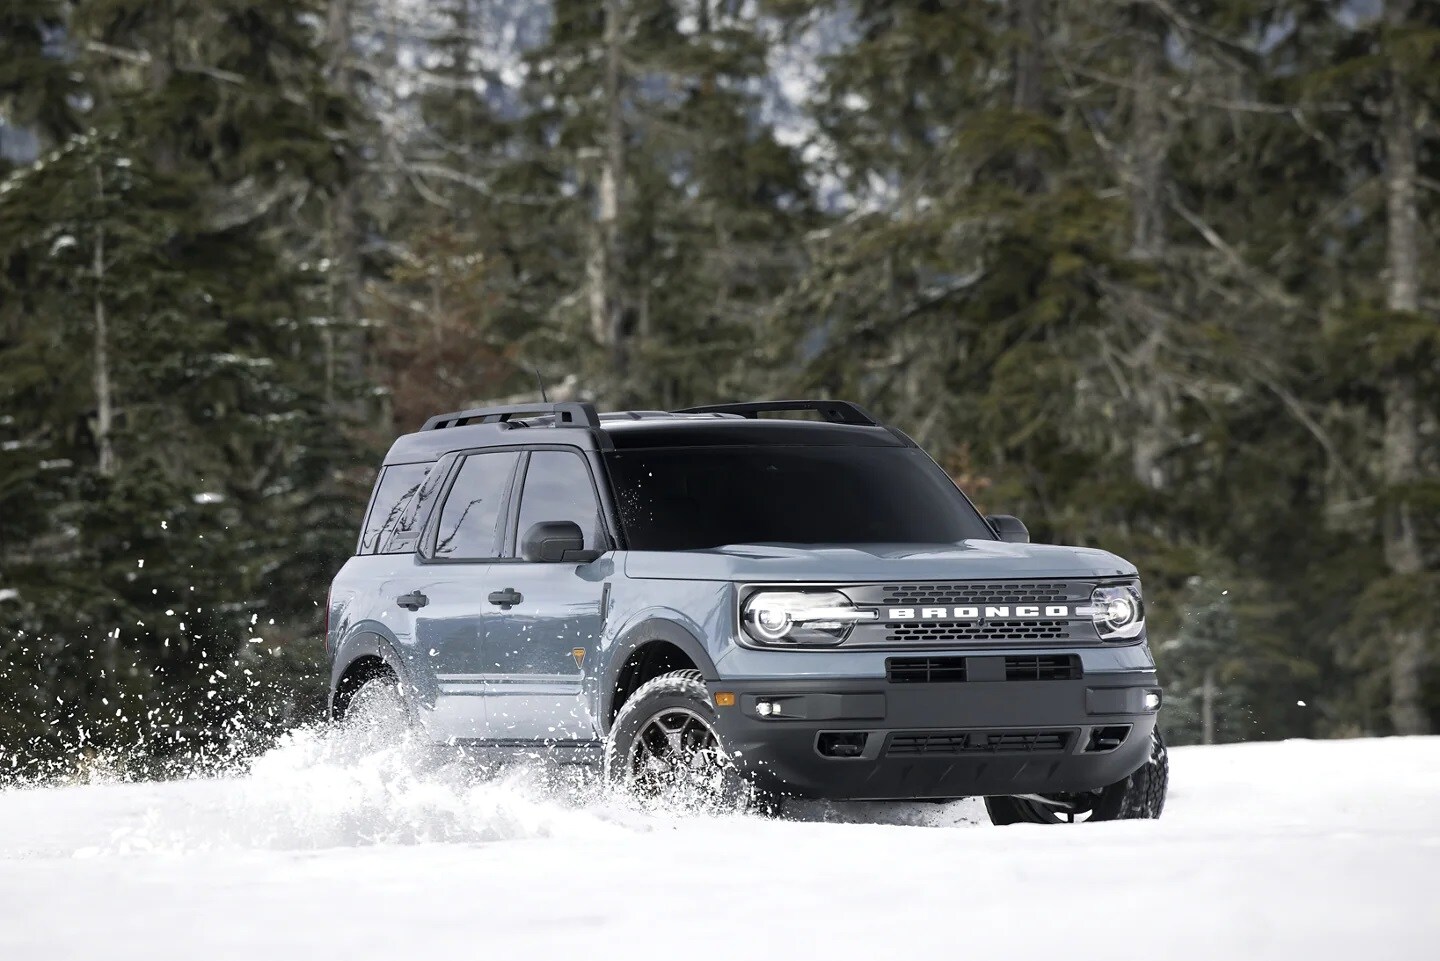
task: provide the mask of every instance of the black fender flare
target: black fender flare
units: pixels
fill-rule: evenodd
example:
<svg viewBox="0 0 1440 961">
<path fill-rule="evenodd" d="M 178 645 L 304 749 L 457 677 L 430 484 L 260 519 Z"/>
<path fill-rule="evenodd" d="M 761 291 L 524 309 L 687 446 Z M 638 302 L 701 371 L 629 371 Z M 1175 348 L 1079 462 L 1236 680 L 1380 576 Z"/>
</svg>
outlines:
<svg viewBox="0 0 1440 961">
<path fill-rule="evenodd" d="M 328 705 L 332 714 L 335 708 L 335 698 L 341 679 L 359 659 L 370 657 L 379 657 L 400 682 L 405 683 L 407 675 L 402 659 L 392 646 L 379 634 L 368 631 L 359 631 L 342 642 L 337 651 L 332 663 L 329 687 Z"/>
<path fill-rule="evenodd" d="M 661 641 L 672 644 L 687 655 L 706 680 L 717 680 L 719 675 L 712 659 L 701 640 L 685 626 L 666 618 L 652 617 L 630 626 L 615 641 L 607 652 L 605 669 L 598 677 L 599 689 L 596 693 L 599 710 L 595 716 L 607 732 L 620 671 L 633 653 L 647 643 Z"/>
</svg>

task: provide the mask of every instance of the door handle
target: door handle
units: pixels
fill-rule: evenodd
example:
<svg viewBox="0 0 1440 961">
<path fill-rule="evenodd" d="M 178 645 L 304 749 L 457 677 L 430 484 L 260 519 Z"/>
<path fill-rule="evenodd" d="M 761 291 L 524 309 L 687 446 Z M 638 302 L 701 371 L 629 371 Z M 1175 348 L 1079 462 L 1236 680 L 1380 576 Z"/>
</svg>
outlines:
<svg viewBox="0 0 1440 961">
<path fill-rule="evenodd" d="M 425 594 L 419 591 L 415 591 L 410 593 L 401 595 L 396 598 L 396 603 L 401 607 L 412 611 L 416 611 L 429 603 L 428 598 Z"/>
<path fill-rule="evenodd" d="M 498 605 L 503 609 L 507 609 L 523 601 L 523 595 L 513 589 L 508 587 L 502 590 L 493 592 L 488 595 L 488 600 L 491 604 Z"/>
</svg>

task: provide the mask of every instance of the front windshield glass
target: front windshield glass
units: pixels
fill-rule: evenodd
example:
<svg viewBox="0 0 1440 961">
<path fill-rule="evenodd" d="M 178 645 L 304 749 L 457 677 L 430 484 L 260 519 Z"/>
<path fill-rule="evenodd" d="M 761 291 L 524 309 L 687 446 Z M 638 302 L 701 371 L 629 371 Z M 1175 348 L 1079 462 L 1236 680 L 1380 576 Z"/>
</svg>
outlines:
<svg viewBox="0 0 1440 961">
<path fill-rule="evenodd" d="M 664 551 L 691 550 L 746 543 L 825 544 L 936 544 L 971 538 L 995 539 L 987 524 L 943 472 L 921 451 L 911 448 L 795 446 L 758 446 L 632 450 L 606 453 L 623 529 L 631 549 Z"/>
</svg>

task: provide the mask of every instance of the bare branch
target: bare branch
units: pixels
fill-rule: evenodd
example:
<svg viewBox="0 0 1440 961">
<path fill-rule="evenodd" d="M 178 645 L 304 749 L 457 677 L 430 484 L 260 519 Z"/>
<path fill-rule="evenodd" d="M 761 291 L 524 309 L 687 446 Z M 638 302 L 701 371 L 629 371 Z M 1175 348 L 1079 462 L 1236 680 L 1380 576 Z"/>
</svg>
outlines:
<svg viewBox="0 0 1440 961">
<path fill-rule="evenodd" d="M 153 57 L 148 51 L 125 48 L 97 41 L 87 41 L 86 51 L 136 65 L 144 66 L 153 63 Z M 219 81 L 236 85 L 244 85 L 246 81 L 242 75 L 197 63 L 188 63 L 175 65 L 176 71 L 208 76 Z"/>
<path fill-rule="evenodd" d="M 1287 309 L 1298 310 L 1304 308 L 1300 300 L 1286 292 L 1270 278 L 1263 275 L 1252 266 L 1209 225 L 1174 196 L 1172 191 L 1169 206 L 1197 231 L 1208 244 L 1222 255 L 1251 286 L 1255 291 Z"/>
</svg>

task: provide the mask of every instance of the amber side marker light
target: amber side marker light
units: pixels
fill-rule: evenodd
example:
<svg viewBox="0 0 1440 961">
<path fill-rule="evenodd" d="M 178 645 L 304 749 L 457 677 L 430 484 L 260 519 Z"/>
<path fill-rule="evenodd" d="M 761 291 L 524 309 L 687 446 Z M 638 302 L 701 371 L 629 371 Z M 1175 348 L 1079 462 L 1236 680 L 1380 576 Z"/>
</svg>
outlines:
<svg viewBox="0 0 1440 961">
<path fill-rule="evenodd" d="M 719 692 L 714 695 L 714 701 L 718 707 L 727 707 L 734 706 L 736 702 L 735 693 L 725 692 Z"/>
</svg>

